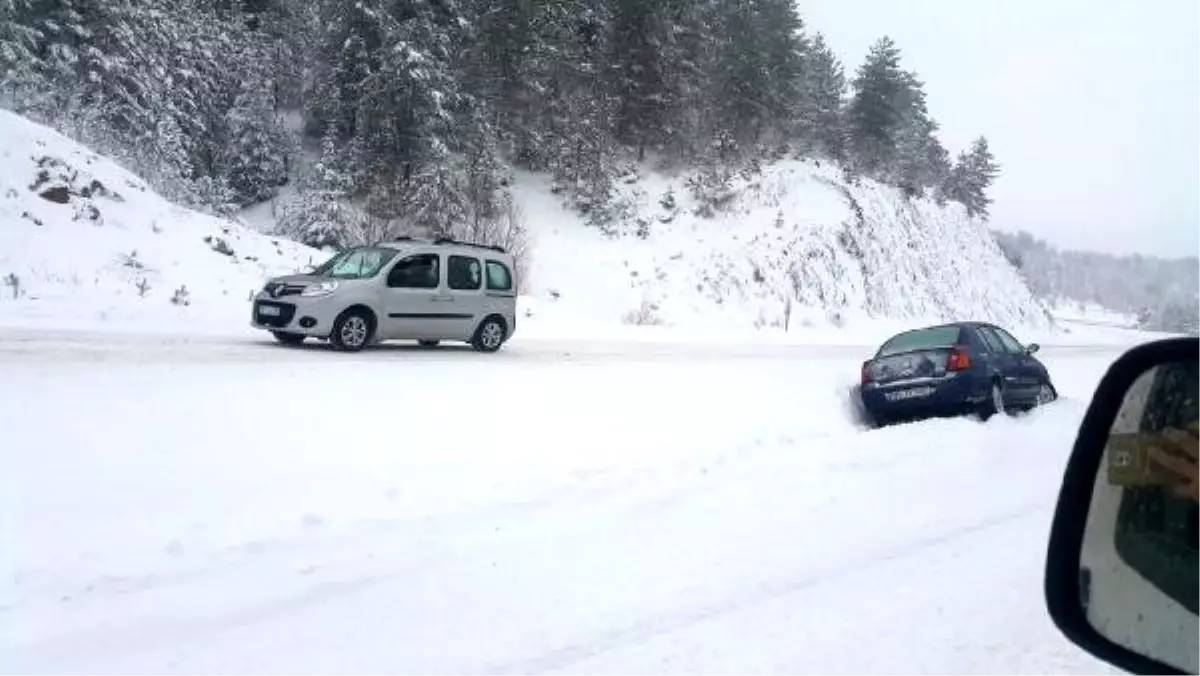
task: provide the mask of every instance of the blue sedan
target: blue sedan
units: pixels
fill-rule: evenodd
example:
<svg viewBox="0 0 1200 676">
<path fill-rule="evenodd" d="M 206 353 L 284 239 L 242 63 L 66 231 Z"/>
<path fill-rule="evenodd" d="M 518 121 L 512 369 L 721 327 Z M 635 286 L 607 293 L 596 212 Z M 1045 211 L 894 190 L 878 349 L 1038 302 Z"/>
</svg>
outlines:
<svg viewBox="0 0 1200 676">
<path fill-rule="evenodd" d="M 872 423 L 881 425 L 924 418 L 977 414 L 985 420 L 996 413 L 1028 410 L 1056 399 L 1057 394 L 1047 369 L 1034 355 L 1040 347 L 1035 343 L 1025 346 L 1002 328 L 984 322 L 962 322 L 912 330 L 895 335 L 883 344 L 873 358 L 863 363 L 859 393 L 864 412 Z"/>
</svg>

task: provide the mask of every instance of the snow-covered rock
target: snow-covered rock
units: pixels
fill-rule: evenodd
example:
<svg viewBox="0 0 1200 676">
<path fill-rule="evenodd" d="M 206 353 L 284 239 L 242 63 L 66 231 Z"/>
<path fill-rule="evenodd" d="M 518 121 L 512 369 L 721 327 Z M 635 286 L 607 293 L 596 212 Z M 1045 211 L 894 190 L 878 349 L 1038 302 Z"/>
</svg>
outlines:
<svg viewBox="0 0 1200 676">
<path fill-rule="evenodd" d="M 249 316 L 249 295 L 269 276 L 286 273 L 322 259 L 322 253 L 289 241 L 269 237 L 234 223 L 177 206 L 158 196 L 136 175 L 54 131 L 12 113 L 0 110 L 0 299 L 0 320 L 9 323 L 41 319 L 60 319 L 64 324 L 137 323 L 198 327 L 247 323 Z"/>
</svg>

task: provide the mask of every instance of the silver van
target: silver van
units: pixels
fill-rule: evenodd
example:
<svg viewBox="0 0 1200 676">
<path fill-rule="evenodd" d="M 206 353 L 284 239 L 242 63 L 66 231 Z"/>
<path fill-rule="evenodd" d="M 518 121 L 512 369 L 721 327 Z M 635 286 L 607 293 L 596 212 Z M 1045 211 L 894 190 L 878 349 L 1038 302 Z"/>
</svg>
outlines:
<svg viewBox="0 0 1200 676">
<path fill-rule="evenodd" d="M 326 340 L 340 350 L 355 351 L 384 340 L 415 340 L 429 348 L 444 340 L 467 342 L 481 352 L 496 352 L 512 335 L 516 326 L 517 283 L 513 256 L 501 248 L 446 239 L 421 240 L 406 238 L 374 245 L 343 250 L 311 272 L 272 279 L 254 296 L 251 325 L 270 332 L 282 343 L 296 346 L 309 337 Z"/>
</svg>

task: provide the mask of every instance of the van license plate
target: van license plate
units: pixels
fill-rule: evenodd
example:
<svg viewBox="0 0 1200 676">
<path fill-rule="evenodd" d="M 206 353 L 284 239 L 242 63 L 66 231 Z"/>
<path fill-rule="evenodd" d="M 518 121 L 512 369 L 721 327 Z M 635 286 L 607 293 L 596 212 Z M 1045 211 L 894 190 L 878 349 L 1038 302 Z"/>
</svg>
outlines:
<svg viewBox="0 0 1200 676">
<path fill-rule="evenodd" d="M 934 392 L 936 388 L 928 387 L 923 387 L 889 392 L 885 396 L 888 401 L 900 401 L 924 397 L 928 396 Z"/>
<path fill-rule="evenodd" d="M 259 307 L 258 311 L 260 315 L 265 316 L 278 316 L 282 313 L 279 307 L 273 306 L 268 306 L 264 305 Z"/>
</svg>

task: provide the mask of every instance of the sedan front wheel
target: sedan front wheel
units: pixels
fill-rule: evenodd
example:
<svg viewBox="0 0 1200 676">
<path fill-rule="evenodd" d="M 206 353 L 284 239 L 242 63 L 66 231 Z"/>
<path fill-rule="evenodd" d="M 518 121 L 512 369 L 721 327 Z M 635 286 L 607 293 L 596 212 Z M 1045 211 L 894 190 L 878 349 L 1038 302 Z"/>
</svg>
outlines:
<svg viewBox="0 0 1200 676">
<path fill-rule="evenodd" d="M 1048 382 L 1043 382 L 1039 389 L 1037 399 L 1037 405 L 1041 406 L 1055 401 L 1058 397 L 1057 393 L 1053 386 Z"/>
</svg>

